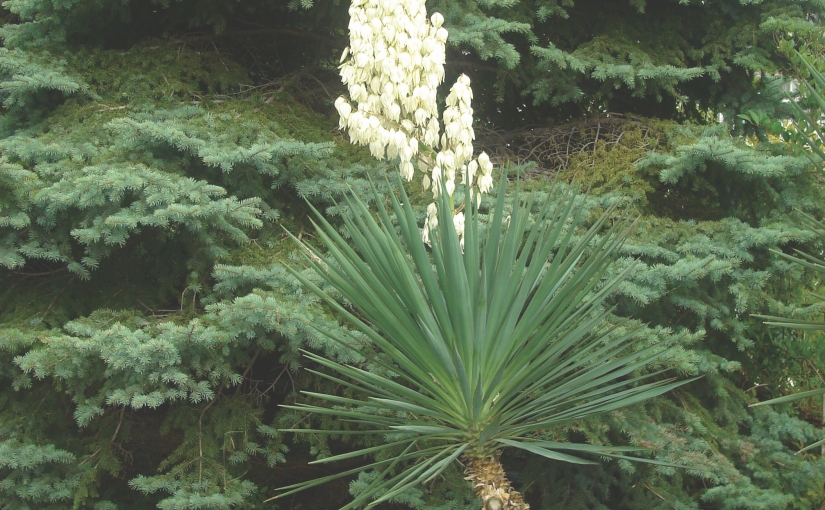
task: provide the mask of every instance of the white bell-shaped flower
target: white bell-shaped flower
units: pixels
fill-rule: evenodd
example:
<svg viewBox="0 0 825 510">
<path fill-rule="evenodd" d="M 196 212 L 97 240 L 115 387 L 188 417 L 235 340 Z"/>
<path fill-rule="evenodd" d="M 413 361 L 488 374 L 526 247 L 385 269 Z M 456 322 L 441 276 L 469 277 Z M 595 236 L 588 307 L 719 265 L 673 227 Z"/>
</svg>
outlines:
<svg viewBox="0 0 825 510">
<path fill-rule="evenodd" d="M 446 43 L 448 35 L 448 34 L 447 30 L 442 27 L 437 30 L 435 37 L 438 41 L 442 43 Z"/>
<path fill-rule="evenodd" d="M 460 213 L 455 214 L 453 218 L 453 224 L 456 231 L 459 236 L 462 237 L 464 236 L 465 216 L 463 212 L 458 212 Z"/>
<path fill-rule="evenodd" d="M 491 174 L 486 174 L 481 176 L 478 180 L 478 188 L 481 193 L 487 193 L 493 186 L 493 182 Z"/>
<path fill-rule="evenodd" d="M 455 182 L 452 180 L 447 180 L 449 181 L 445 181 L 445 189 L 446 191 L 448 196 L 452 196 L 454 192 L 455 188 Z"/>
<path fill-rule="evenodd" d="M 410 182 L 413 179 L 414 173 L 414 167 L 410 161 L 402 161 L 400 164 L 400 172 L 403 178 Z"/>
</svg>

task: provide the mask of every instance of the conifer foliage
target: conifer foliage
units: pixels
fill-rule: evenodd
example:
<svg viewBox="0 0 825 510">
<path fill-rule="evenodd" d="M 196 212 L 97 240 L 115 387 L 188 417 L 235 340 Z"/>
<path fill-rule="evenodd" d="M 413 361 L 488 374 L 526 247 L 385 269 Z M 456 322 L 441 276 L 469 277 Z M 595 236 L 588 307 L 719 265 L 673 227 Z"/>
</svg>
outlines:
<svg viewBox="0 0 825 510">
<path fill-rule="evenodd" d="M 284 228 L 327 258 L 307 200 L 343 238 L 354 215 L 343 196 L 350 192 L 377 213 L 370 178 L 382 197 L 402 193 L 394 179 L 400 160 L 376 163 L 367 149 L 351 146 L 339 129 L 334 100 L 346 92 L 337 74 L 349 24 L 346 2 L 14 0 L 3 4 L 0 76 L 0 509 L 117 509 L 340 508 L 352 500 L 386 496 L 388 508 L 478 509 L 478 503 L 457 462 L 426 484 L 394 494 L 373 491 L 383 471 L 366 467 L 400 454 L 369 427 L 301 410 L 327 407 L 320 395 L 369 406 L 363 395 L 335 380 L 335 366 L 409 387 L 369 334 L 345 324 L 353 303 L 312 270 L 304 271 Z M 776 42 L 821 48 L 823 5 L 818 0 L 622 1 L 459 0 L 427 3 L 428 10 L 442 12 L 447 30 L 445 80 L 453 84 L 462 73 L 472 79 L 476 154 L 484 149 L 496 165 L 518 160 L 535 205 L 528 217 L 560 206 L 564 190 L 589 187 L 573 237 L 578 240 L 612 206 L 640 215 L 636 227 L 604 268 L 603 283 L 628 275 L 604 300 L 606 342 L 624 338 L 630 352 L 665 353 L 626 375 L 625 381 L 702 378 L 642 403 L 536 430 L 532 439 L 547 444 L 587 444 L 601 453 L 643 448 L 658 465 L 590 456 L 597 464 L 570 464 L 505 447 L 499 460 L 511 485 L 534 508 L 817 509 L 824 500 L 825 462 L 817 451 L 794 452 L 821 439 L 822 402 L 808 398 L 789 406 L 748 407 L 753 403 L 820 388 L 825 351 L 814 333 L 767 327 L 751 313 L 781 317 L 819 314 L 821 305 L 809 299 L 820 283 L 809 270 L 774 253 L 821 253 L 821 239 L 792 212 L 796 210 L 822 221 L 823 186 L 806 153 L 786 143 L 793 109 L 785 100 L 789 80 L 805 73 Z M 275 489 L 335 474 L 312 462 L 372 449 L 373 454 L 341 459 L 348 477 L 273 502 Z M 405 184 L 405 221 L 421 229 L 433 194 L 416 181 Z M 482 230 L 497 199 L 511 213 L 519 204 L 494 193 L 480 204 Z M 387 235 L 401 228 L 400 217 L 388 211 Z M 325 293 L 328 303 L 309 291 L 310 283 Z M 403 472 L 397 463 L 386 476 Z"/>
</svg>

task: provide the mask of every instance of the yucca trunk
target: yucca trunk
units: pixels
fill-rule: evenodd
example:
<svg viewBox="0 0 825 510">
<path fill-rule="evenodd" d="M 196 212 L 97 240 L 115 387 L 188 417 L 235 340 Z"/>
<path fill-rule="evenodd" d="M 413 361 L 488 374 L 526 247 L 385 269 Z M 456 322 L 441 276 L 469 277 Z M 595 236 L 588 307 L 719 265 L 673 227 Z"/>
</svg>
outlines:
<svg viewBox="0 0 825 510">
<path fill-rule="evenodd" d="M 476 494 L 483 504 L 482 510 L 529 510 L 530 506 L 524 502 L 522 495 L 511 487 L 511 483 L 507 478 L 504 470 L 497 458 L 489 458 L 485 459 L 467 459 L 466 480 L 470 481 Z"/>
</svg>

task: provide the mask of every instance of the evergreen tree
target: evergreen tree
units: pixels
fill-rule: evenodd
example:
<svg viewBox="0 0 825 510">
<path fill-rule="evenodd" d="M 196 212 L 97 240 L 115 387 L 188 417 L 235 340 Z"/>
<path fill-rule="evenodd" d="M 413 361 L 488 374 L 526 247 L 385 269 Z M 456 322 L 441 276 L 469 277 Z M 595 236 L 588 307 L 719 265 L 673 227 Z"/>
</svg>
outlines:
<svg viewBox="0 0 825 510">
<path fill-rule="evenodd" d="M 358 430 L 356 425 L 278 407 L 278 403 L 320 405 L 299 390 L 356 399 L 352 392 L 300 368 L 326 369 L 300 356 L 300 348 L 389 377 L 385 364 L 372 362 L 369 342 L 311 294 L 285 268 L 298 266 L 281 227 L 317 247 L 306 198 L 337 227 L 351 212 L 335 200 L 350 188 L 366 200 L 369 183 L 396 169 L 377 163 L 337 132 L 333 101 L 343 90 L 336 69 L 347 38 L 347 4 L 334 2 L 13 0 L 4 4 L 0 66 L 0 375 L 0 508 L 262 508 L 276 488 L 317 478 L 320 473 L 306 462 L 384 444 L 380 436 L 289 434 L 280 429 Z M 768 328 L 750 313 L 783 316 L 810 306 L 811 274 L 770 251 L 819 253 L 821 240 L 794 217 L 793 208 L 822 219 L 822 184 L 809 159 L 768 128 L 792 115 L 782 89 L 799 69 L 775 41 L 786 36 L 818 48 L 824 4 L 817 0 L 710 1 L 532 1 L 434 2 L 448 29 L 447 81 L 464 72 L 474 80 L 478 141 L 496 163 L 523 162 L 524 185 L 546 201 L 550 177 L 590 188 L 587 224 L 616 202 L 641 214 L 636 230 L 607 276 L 642 263 L 613 295 L 615 335 L 631 333 L 634 349 L 663 343 L 671 354 L 645 369 L 703 378 L 651 402 L 542 432 L 545 441 L 651 448 L 658 460 L 684 469 L 631 464 L 621 460 L 575 467 L 504 450 L 502 463 L 533 508 L 817 508 L 824 499 L 825 461 L 815 452 L 793 453 L 820 438 L 821 402 L 806 400 L 793 407 L 748 408 L 753 402 L 818 387 L 825 351 L 814 335 Z M 427 486 L 399 494 L 394 501 L 415 508 L 476 508 L 459 468 Z M 350 481 L 299 496 L 305 508 L 340 508 L 376 479 L 366 470 Z M 421 224 L 431 195 L 414 183 L 406 189 Z M 334 332 L 348 347 L 323 340 L 316 328 Z M 303 275 L 348 304 L 311 271 Z M 367 465 L 355 458 L 344 469 Z"/>
</svg>

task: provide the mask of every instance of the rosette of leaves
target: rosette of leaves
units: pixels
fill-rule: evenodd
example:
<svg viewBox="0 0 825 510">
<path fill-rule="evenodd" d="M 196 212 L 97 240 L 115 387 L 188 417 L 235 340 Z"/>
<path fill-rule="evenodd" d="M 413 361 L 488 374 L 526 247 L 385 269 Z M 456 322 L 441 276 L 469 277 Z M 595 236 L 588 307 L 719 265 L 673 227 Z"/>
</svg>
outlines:
<svg viewBox="0 0 825 510">
<path fill-rule="evenodd" d="M 329 403 L 329 407 L 305 404 L 283 406 L 300 411 L 328 415 L 362 425 L 350 432 L 298 429 L 284 431 L 319 434 L 376 434 L 380 444 L 315 461 L 325 463 L 371 454 L 376 461 L 352 470 L 287 487 L 280 497 L 341 477 L 372 469 L 380 474 L 343 509 L 373 506 L 436 477 L 455 462 L 462 461 L 484 508 L 530 508 L 511 487 L 497 458 L 503 448 L 516 448 L 552 459 L 581 464 L 596 463 L 587 456 L 621 457 L 637 448 L 542 441 L 543 431 L 657 396 L 683 383 L 641 370 L 667 350 L 659 345 L 634 350 L 631 333 L 620 335 L 603 324 L 610 310 L 604 303 L 631 269 L 609 277 L 608 268 L 631 226 L 623 215 L 616 223 L 615 208 L 610 208 L 582 234 L 581 225 L 586 215 L 580 196 L 559 190 L 532 216 L 533 199 L 523 200 L 516 190 L 511 215 L 505 218 L 505 178 L 501 179 L 496 206 L 483 233 L 475 198 L 465 191 L 465 243 L 462 251 L 447 193 L 439 193 L 437 226 L 430 231 L 431 247 L 422 243 L 416 217 L 400 184 L 401 197 L 374 195 L 379 208 L 375 217 L 358 196 L 345 199 L 353 215 L 343 218 L 352 245 L 315 210 L 317 233 L 325 251 L 299 242 L 308 264 L 352 305 L 346 307 L 296 270 L 291 273 L 373 342 L 371 361 L 395 377 L 340 364 L 308 351 L 305 356 L 334 373 L 312 372 L 363 395 L 363 400 L 307 391 L 307 395 Z"/>
</svg>

